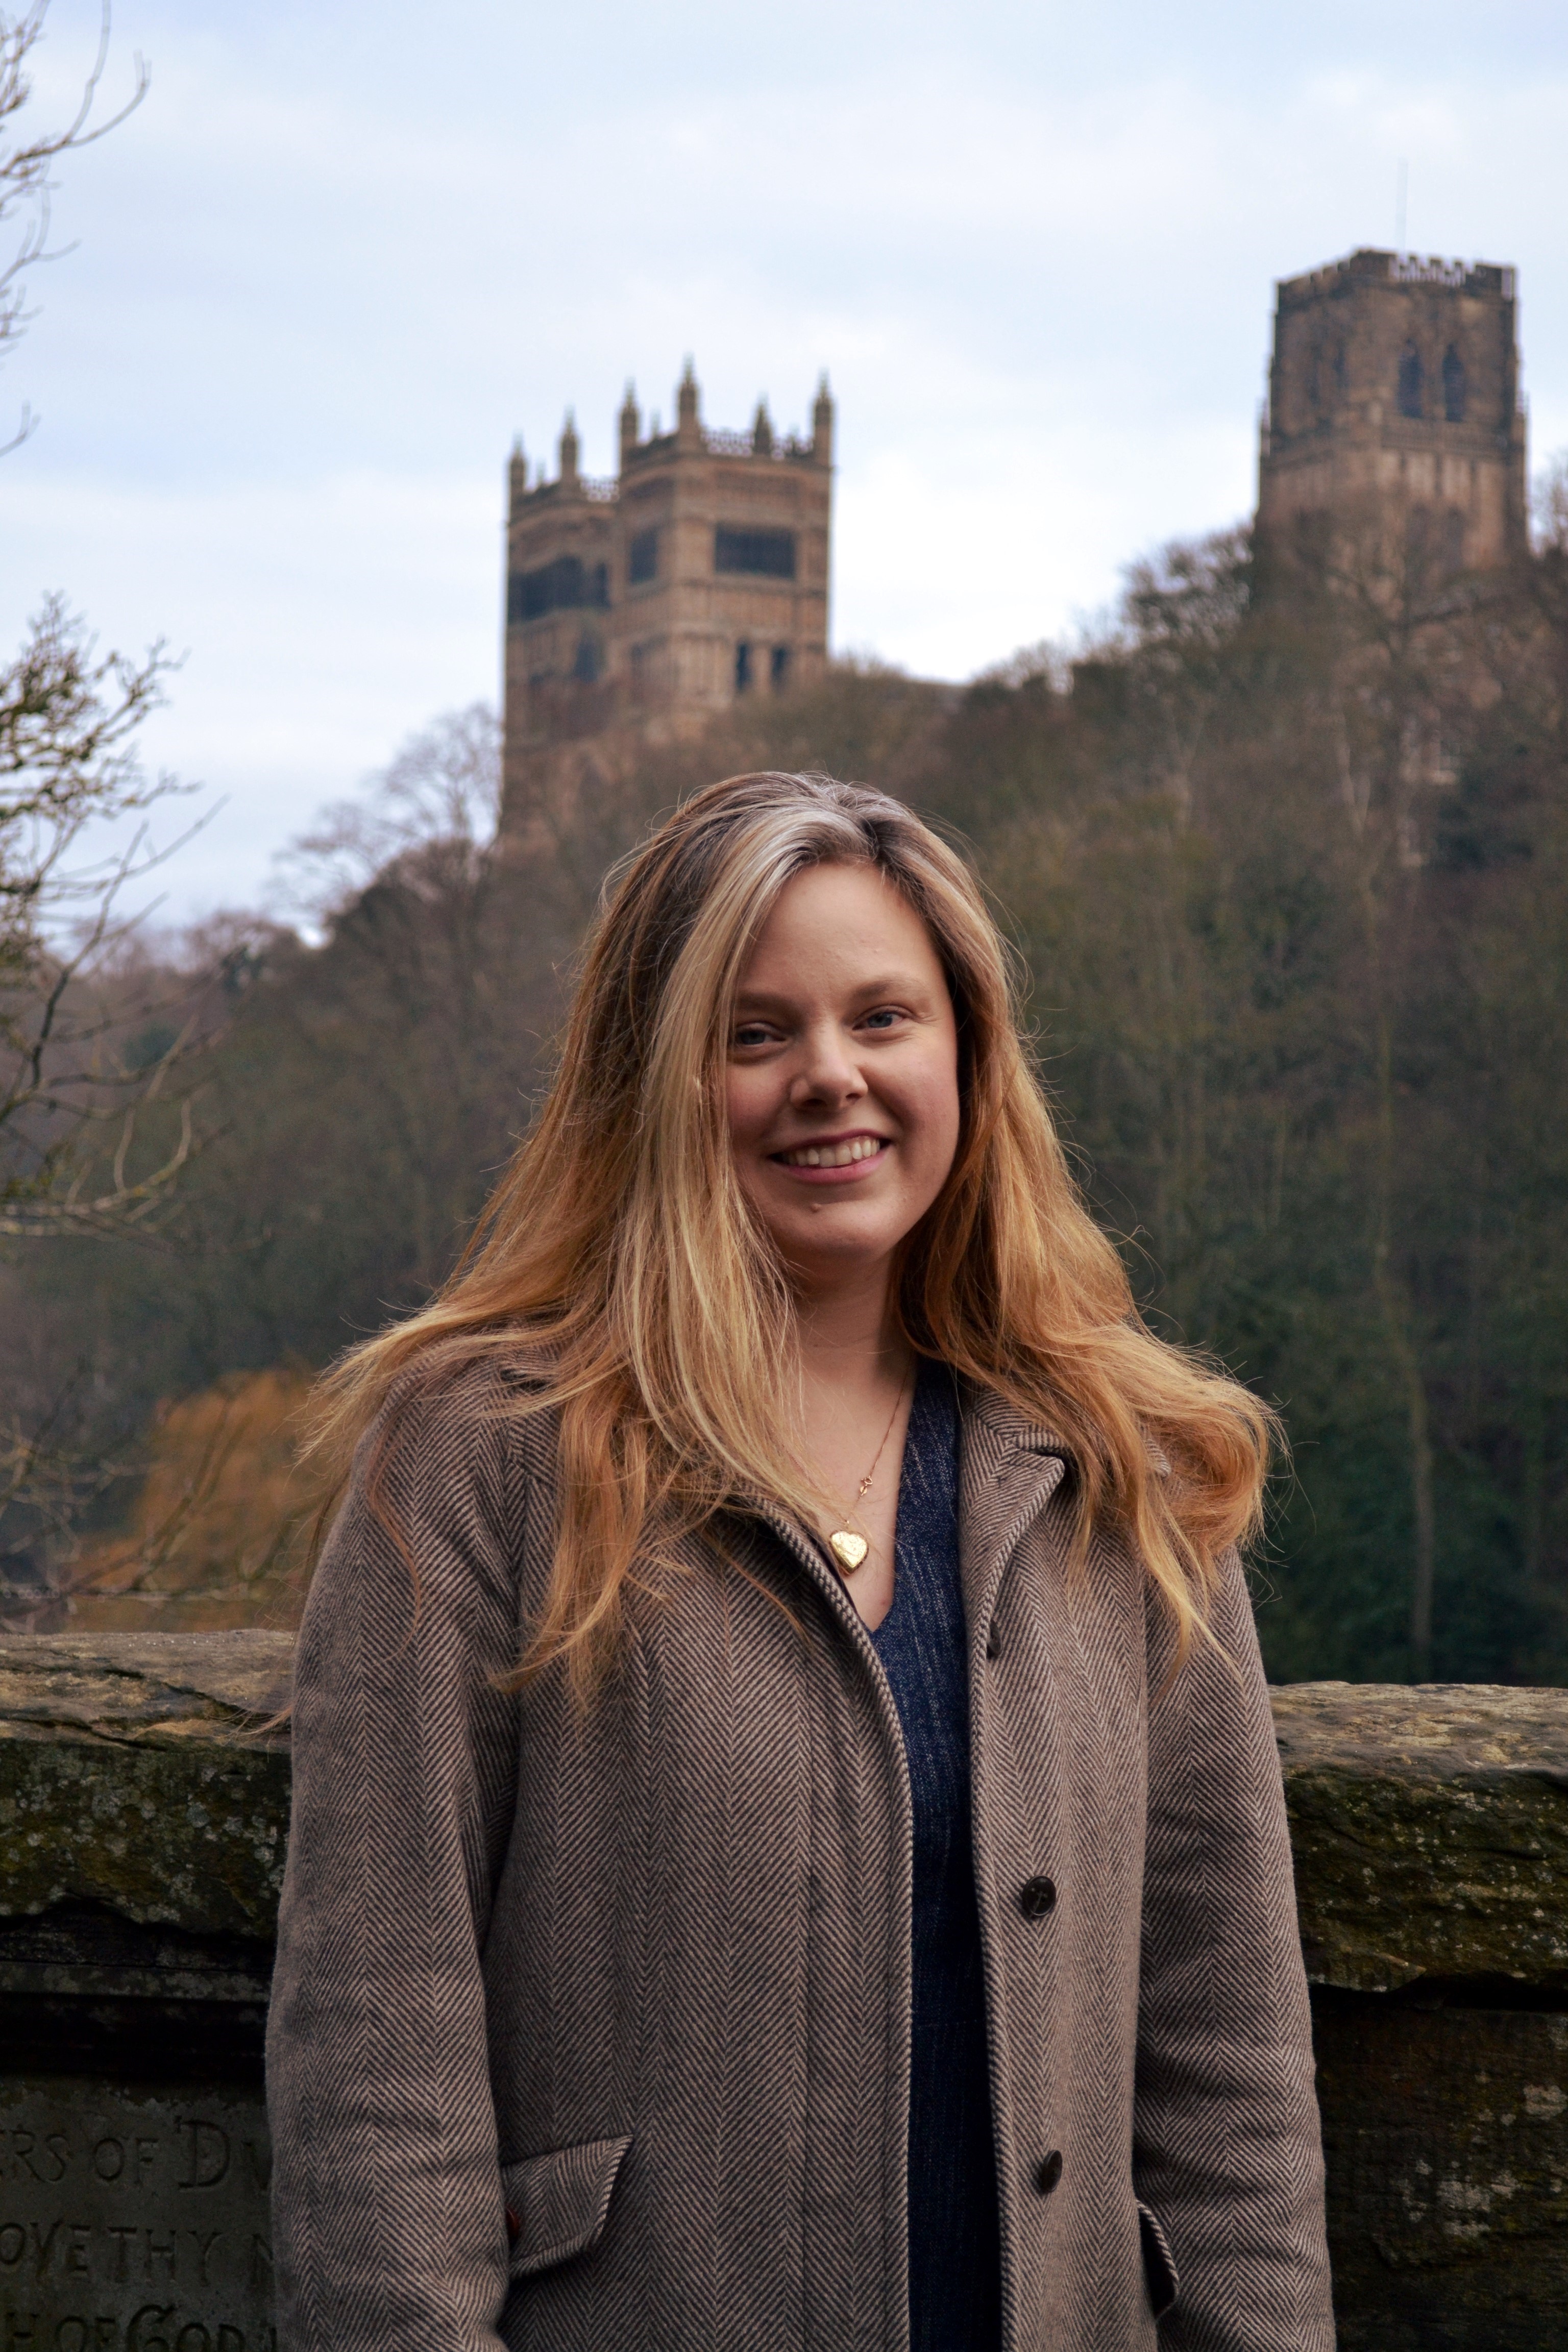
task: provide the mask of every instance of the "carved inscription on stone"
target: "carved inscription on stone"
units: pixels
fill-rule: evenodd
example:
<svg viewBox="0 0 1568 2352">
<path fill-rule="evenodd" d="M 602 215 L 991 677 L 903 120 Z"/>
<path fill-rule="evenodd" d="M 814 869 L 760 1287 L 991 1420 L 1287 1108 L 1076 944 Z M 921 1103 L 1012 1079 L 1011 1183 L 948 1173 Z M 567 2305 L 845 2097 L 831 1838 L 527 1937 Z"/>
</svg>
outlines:
<svg viewBox="0 0 1568 2352">
<path fill-rule="evenodd" d="M 268 2189 L 269 2156 L 261 2096 L 231 2089 L 134 2089 L 75 2076 L 0 2080 L 0 2352 L 274 2352 Z"/>
</svg>

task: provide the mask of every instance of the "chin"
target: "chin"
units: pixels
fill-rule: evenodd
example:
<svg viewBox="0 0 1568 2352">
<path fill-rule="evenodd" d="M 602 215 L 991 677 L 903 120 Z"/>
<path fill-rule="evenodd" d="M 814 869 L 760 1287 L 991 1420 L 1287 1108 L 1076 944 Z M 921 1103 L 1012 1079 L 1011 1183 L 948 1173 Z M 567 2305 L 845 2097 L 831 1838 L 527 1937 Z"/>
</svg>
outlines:
<svg viewBox="0 0 1568 2352">
<path fill-rule="evenodd" d="M 903 1230 L 826 1236 L 819 1228 L 794 1229 L 788 1234 L 775 1231 L 775 1239 L 785 1259 L 814 1277 L 845 1276 L 888 1260 L 902 1238 Z"/>
</svg>

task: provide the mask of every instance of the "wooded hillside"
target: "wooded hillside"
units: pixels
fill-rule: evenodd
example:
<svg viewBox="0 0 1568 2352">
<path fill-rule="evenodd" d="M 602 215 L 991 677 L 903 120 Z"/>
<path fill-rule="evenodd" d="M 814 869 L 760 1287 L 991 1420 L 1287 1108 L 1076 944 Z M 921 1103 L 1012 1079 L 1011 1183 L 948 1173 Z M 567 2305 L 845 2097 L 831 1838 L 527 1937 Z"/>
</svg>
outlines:
<svg viewBox="0 0 1568 2352">
<path fill-rule="evenodd" d="M 286 1616 L 298 1579 L 302 1494 L 276 1465 L 302 1374 L 441 1279 L 546 1070 L 563 978 L 605 867 L 690 785 L 750 765 L 816 766 L 889 786 L 963 836 L 1019 945 L 1039 1059 L 1099 1214 L 1122 1243 L 1152 1320 L 1210 1349 L 1283 1408 L 1295 1452 L 1259 1573 L 1263 1637 L 1273 1676 L 1568 1681 L 1568 533 L 1552 516 L 1527 567 L 1479 595 L 1353 561 L 1260 583 L 1245 535 L 1175 549 L 1133 572 L 1119 625 L 1074 665 L 1043 652 L 960 691 L 846 666 L 816 695 L 744 707 L 697 749 L 648 760 L 630 782 L 556 820 L 552 847 L 523 864 L 483 847 L 478 720 L 426 738 L 398 789 L 317 844 L 316 869 L 331 909 L 323 945 L 247 918 L 186 949 L 175 992 L 220 968 L 230 1020 L 203 1066 L 200 1150 L 157 1236 L 134 1248 L 80 1236 L 37 1245 L 8 1271 L 7 1324 L 30 1337 L 3 1377 L 19 1433 L 53 1413 L 56 1450 L 126 1471 L 71 1528 L 23 1490 L 9 1515 L 13 1607 L 38 1618 L 42 1587 L 92 1583 L 89 1622 L 172 1624 Z M 248 1539 L 235 1533 L 246 1446 L 271 1446 Z"/>
</svg>

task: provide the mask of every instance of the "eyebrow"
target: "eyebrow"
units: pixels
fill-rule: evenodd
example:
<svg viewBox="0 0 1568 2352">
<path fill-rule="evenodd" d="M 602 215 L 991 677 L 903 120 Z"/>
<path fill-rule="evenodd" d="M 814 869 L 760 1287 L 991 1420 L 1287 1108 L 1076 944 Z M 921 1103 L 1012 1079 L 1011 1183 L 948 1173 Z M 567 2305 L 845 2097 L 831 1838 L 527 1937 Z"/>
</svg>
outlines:
<svg viewBox="0 0 1568 2352">
<path fill-rule="evenodd" d="M 871 1002 L 887 995 L 918 996 L 926 992 L 930 985 L 906 971 L 890 972 L 874 977 L 853 992 L 849 1002 Z M 779 992 L 742 990 L 735 998 L 735 1010 L 783 1006 L 792 1002 L 788 996 Z"/>
</svg>

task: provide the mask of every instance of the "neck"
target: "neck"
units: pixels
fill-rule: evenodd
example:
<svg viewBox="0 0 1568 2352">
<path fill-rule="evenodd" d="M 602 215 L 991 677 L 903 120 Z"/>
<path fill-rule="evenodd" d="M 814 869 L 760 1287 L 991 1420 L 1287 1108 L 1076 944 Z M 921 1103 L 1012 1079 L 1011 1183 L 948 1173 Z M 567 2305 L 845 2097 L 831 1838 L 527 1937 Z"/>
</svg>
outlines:
<svg viewBox="0 0 1568 2352">
<path fill-rule="evenodd" d="M 802 1368 L 806 1380 L 835 1387 L 868 1385 L 890 1381 L 902 1382 L 911 1357 L 893 1316 L 890 1269 L 885 1262 L 828 1287 L 804 1292 L 799 1300 L 798 1325 Z"/>
</svg>

